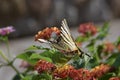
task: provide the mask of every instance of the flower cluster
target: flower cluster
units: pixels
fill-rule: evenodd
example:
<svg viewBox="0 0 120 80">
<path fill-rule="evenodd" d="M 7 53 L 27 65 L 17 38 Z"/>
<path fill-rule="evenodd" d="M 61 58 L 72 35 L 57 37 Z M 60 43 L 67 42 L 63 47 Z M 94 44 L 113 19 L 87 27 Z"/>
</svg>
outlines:
<svg viewBox="0 0 120 80">
<path fill-rule="evenodd" d="M 105 74 L 106 73 L 110 71 L 111 67 L 107 65 L 101 64 L 101 65 L 96 67 L 91 70 L 88 70 L 83 68 L 79 69 L 75 69 L 73 66 L 67 65 L 64 66 L 55 70 L 54 72 L 54 76 L 58 78 L 63 78 L 61 79 L 68 77 L 69 77 L 74 80 L 95 80 L 99 78 Z"/>
<path fill-rule="evenodd" d="M 39 60 L 35 66 L 35 70 L 39 72 L 38 73 L 46 72 L 50 72 L 54 70 L 56 68 L 54 64 L 51 63 L 44 60 Z"/>
<path fill-rule="evenodd" d="M 46 71 L 49 72 L 50 70 L 53 75 L 55 79 L 64 79 L 68 77 L 69 77 L 74 80 L 96 80 L 102 76 L 106 73 L 110 71 L 111 69 L 112 68 L 108 65 L 102 64 L 98 66 L 97 66 L 91 70 L 83 69 L 85 68 L 76 69 L 72 66 L 70 65 L 66 65 L 59 67 L 57 67 L 51 63 L 47 62 L 43 60 L 39 60 L 37 64 L 35 66 L 35 70 L 39 71 L 38 72 L 38 73 L 42 73 L 42 72 Z"/>
<path fill-rule="evenodd" d="M 90 34 L 91 35 L 95 35 L 97 32 L 98 31 L 96 27 L 93 23 L 84 23 L 86 24 L 81 24 L 78 30 L 79 32 L 80 33 L 85 36 L 86 35 Z"/>
<path fill-rule="evenodd" d="M 0 29 L 0 35 L 4 36 L 9 34 L 10 33 L 15 31 L 15 29 L 11 26 L 7 26 L 9 27 L 1 28 Z"/>
<path fill-rule="evenodd" d="M 103 52 L 108 53 L 109 53 L 113 52 L 115 47 L 114 44 L 113 44 L 109 42 L 108 42 L 104 44 L 104 47 Z"/>
<path fill-rule="evenodd" d="M 38 73 L 41 73 L 45 71 L 51 71 L 51 74 L 55 80 L 58 79 L 64 79 L 69 78 L 73 80 L 96 80 L 100 78 L 104 75 L 110 72 L 112 68 L 112 67 L 106 64 L 100 60 L 98 64 L 102 64 L 97 66 L 91 67 L 91 69 L 90 70 L 83 68 L 83 67 L 79 69 L 76 69 L 76 66 L 71 66 L 70 64 L 66 64 L 61 66 L 58 65 L 58 66 L 53 65 L 54 63 L 53 64 L 42 60 L 41 62 L 41 60 L 36 64 L 35 69 L 36 71 L 37 69 Z M 48 41 L 48 42 L 52 42 L 52 45 L 55 41 L 55 45 L 52 46 L 57 49 L 58 49 L 58 51 L 62 50 L 60 49 L 65 47 L 63 46 L 58 46 L 62 44 L 63 44 L 64 46 L 65 42 L 69 43 L 69 45 L 71 40 L 68 39 L 71 37 L 70 34 L 67 29 L 66 25 L 63 24 L 61 30 L 57 29 L 59 28 L 54 27 L 50 28 L 45 28 L 44 30 L 37 32 L 39 33 L 35 36 L 35 40 L 42 41 L 42 39 Z M 90 38 L 91 41 L 89 45 L 88 44 L 89 48 L 87 48 L 92 50 L 90 51 L 94 50 L 90 48 L 93 48 L 94 47 L 95 41 L 101 37 L 101 34 L 95 35 L 98 31 L 98 28 L 92 23 L 84 23 L 86 24 L 81 24 L 78 31 L 82 34 L 82 37 L 78 37 L 78 42 L 82 41 L 83 40 L 87 41 L 87 38 L 89 41 L 89 38 L 94 36 L 94 35 L 98 37 L 94 37 L 97 39 L 92 38 L 94 39 L 93 42 Z M 115 45 L 112 43 L 108 42 L 106 43 L 105 43 L 96 47 L 100 48 L 98 50 L 97 48 L 97 53 L 113 53 L 115 48 Z M 97 57 L 98 59 L 102 59 L 102 57 L 105 59 L 107 59 L 109 55 L 106 57 L 105 58 L 106 54 L 98 54 Z M 51 37 L 53 32 L 54 33 L 55 33 L 57 37 L 58 35 L 58 37 L 53 40 L 54 41 L 53 43 Z M 78 45 L 80 46 L 80 45 L 84 43 L 79 43 Z M 83 36 L 87 36 L 88 37 L 83 37 Z M 104 37 L 103 33 L 102 36 L 103 37 Z M 59 41 L 63 41 L 63 43 L 61 42 Z M 70 45 L 70 46 L 74 46 L 72 45 L 74 44 Z M 101 29 L 100 29 L 101 31 L 103 30 Z M 104 34 L 106 34 L 105 32 Z M 45 42 L 44 40 L 43 42 Z M 84 38 L 86 39 L 83 39 Z"/>
<path fill-rule="evenodd" d="M 54 72 L 54 77 L 57 78 L 65 78 L 69 76 L 69 73 L 72 72 L 70 71 L 74 69 L 74 67 L 70 65 L 65 65 L 61 67 L 58 67 Z"/>
<path fill-rule="evenodd" d="M 59 35 L 60 34 L 60 30 L 56 27 L 47 28 L 49 27 L 45 28 L 44 30 L 37 32 L 39 33 L 35 35 L 35 39 L 37 42 L 38 39 L 42 39 L 49 40 L 51 37 L 52 33 L 56 33 L 54 34 Z"/>
<path fill-rule="evenodd" d="M 106 73 L 110 71 L 111 71 L 111 67 L 108 65 L 102 64 L 99 66 L 97 66 L 90 71 L 91 75 L 95 77 L 95 78 L 99 78 L 105 74 Z"/>
<path fill-rule="evenodd" d="M 69 75 L 70 78 L 74 80 L 97 80 L 93 77 L 95 76 L 92 76 L 89 70 L 83 68 L 76 70 L 77 69 L 71 70 L 71 71 Z"/>
<path fill-rule="evenodd" d="M 8 58 L 1 50 L 0 53 L 0 57 L 1 57 L 7 62 L 3 63 L 0 61 L 2 63 L 0 67 L 9 66 L 16 71 L 17 75 L 18 75 L 18 79 L 16 79 L 16 75 L 13 79 L 14 80 L 22 80 L 26 79 L 39 80 L 97 80 L 101 79 L 108 80 L 120 80 L 120 63 L 119 65 L 120 59 L 120 37 L 114 42 L 113 43 L 109 42 L 103 43 L 104 40 L 107 35 L 109 27 L 108 23 L 105 23 L 102 28 L 97 28 L 93 23 L 89 23 L 81 24 L 78 31 L 79 31 L 80 35 L 74 40 L 72 34 L 71 34 L 68 26 L 66 20 L 63 20 L 60 29 L 56 27 L 46 28 L 38 32 L 35 36 L 35 41 L 38 41 L 42 43 L 46 43 L 50 45 L 49 48 L 47 45 L 47 48 L 41 45 L 35 45 L 31 46 L 25 50 L 25 52 L 18 55 L 13 59 L 9 59 L 9 47 L 8 50 Z M 11 26 L 4 28 L 0 28 L 0 40 L 4 42 L 8 45 L 8 34 L 14 31 L 15 31 L 12 26 Z M 20 66 L 20 67 L 24 68 L 28 68 L 26 70 L 21 73 L 14 65 L 14 61 L 18 58 L 19 58 L 23 60 Z M 36 71 L 34 73 L 33 69 L 34 70 Z M 85 50 L 87 51 L 82 51 Z"/>
</svg>

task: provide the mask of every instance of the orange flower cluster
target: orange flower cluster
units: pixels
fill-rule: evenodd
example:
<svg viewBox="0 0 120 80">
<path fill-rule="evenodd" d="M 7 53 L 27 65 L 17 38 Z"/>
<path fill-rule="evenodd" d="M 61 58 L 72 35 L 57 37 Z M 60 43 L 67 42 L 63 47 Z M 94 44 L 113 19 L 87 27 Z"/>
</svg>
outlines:
<svg viewBox="0 0 120 80">
<path fill-rule="evenodd" d="M 38 73 L 46 72 L 50 72 L 54 70 L 56 68 L 54 64 L 51 63 L 44 60 L 39 60 L 35 66 L 35 70 L 39 72 Z"/>
<path fill-rule="evenodd" d="M 56 27 L 47 28 L 49 27 L 45 28 L 44 30 L 38 32 L 35 36 L 35 40 L 37 41 L 39 39 L 44 39 L 46 40 L 50 39 L 51 35 L 53 32 L 57 34 L 55 35 L 59 35 L 60 34 L 60 30 Z"/>
<path fill-rule="evenodd" d="M 113 77 L 108 80 L 120 80 L 120 77 Z"/>
<path fill-rule="evenodd" d="M 104 44 L 104 48 L 103 52 L 109 53 L 113 52 L 113 51 L 115 47 L 112 43 L 108 42 Z"/>
<path fill-rule="evenodd" d="M 69 65 L 65 65 L 65 66 L 57 68 L 54 72 L 53 74 L 55 78 L 64 78 L 68 77 L 68 76 L 70 72 L 70 71 L 74 69 L 75 68 Z"/>
<path fill-rule="evenodd" d="M 81 68 L 82 69 L 75 70 L 77 69 L 71 70 L 70 74 L 69 72 L 69 77 L 73 79 L 74 80 L 97 80 L 93 77 L 95 76 L 92 76 L 89 70 Z"/>
<path fill-rule="evenodd" d="M 39 71 L 38 72 L 38 73 L 47 72 L 52 73 L 52 74 L 55 80 L 56 79 L 64 79 L 68 77 L 69 77 L 73 80 L 96 80 L 101 77 L 106 73 L 110 71 L 111 69 L 112 68 L 108 65 L 102 64 L 101 65 L 96 67 L 91 70 L 88 70 L 83 68 L 79 69 L 75 69 L 73 66 L 69 65 L 65 65 L 61 67 L 57 67 L 56 69 L 56 66 L 49 62 L 47 62 L 43 60 L 39 60 L 37 64 L 35 66 L 35 70 Z M 112 79 L 110 80 L 115 80 L 113 79 Z"/>
<path fill-rule="evenodd" d="M 89 32 L 91 35 L 95 35 L 97 32 L 98 31 L 96 27 L 93 23 L 83 23 L 85 24 L 81 24 L 78 30 L 78 32 L 84 35 L 87 35 Z"/>
<path fill-rule="evenodd" d="M 110 71 L 111 69 L 112 68 L 108 65 L 102 64 L 99 66 L 97 66 L 90 71 L 91 75 L 95 77 L 95 78 L 99 78 L 105 74 L 106 73 Z"/>
<path fill-rule="evenodd" d="M 96 80 L 92 75 L 91 77 L 90 71 L 82 68 L 83 69 L 78 69 L 78 70 L 73 67 L 69 65 L 65 65 L 65 66 L 59 68 L 54 71 L 54 77 L 57 78 L 62 78 L 63 79 L 69 77 L 73 80 Z"/>
</svg>

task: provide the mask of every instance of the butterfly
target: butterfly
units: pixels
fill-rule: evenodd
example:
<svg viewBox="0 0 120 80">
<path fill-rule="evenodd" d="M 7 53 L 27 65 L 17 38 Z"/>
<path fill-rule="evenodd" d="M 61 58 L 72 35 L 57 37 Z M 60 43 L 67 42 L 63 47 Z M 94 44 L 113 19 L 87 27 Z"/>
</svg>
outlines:
<svg viewBox="0 0 120 80">
<path fill-rule="evenodd" d="M 55 31 L 59 29 L 55 28 L 56 27 L 49 29 L 49 31 L 43 30 L 47 32 L 43 32 L 46 33 L 48 32 L 52 29 L 53 32 L 50 32 L 49 37 L 50 35 L 50 39 L 44 40 L 46 39 L 42 39 L 38 37 L 39 35 L 39 34 L 38 32 L 37 38 L 39 38 L 38 41 L 41 42 L 48 43 L 54 48 L 58 50 L 68 56 L 72 56 L 77 55 L 81 57 L 83 54 L 86 54 L 88 57 L 89 55 L 85 53 L 76 45 L 75 41 L 72 36 L 70 32 L 70 30 L 67 23 L 66 19 L 62 20 L 62 25 L 61 23 L 60 32 L 58 36 Z M 56 31 L 58 32 L 60 31 Z"/>
<path fill-rule="evenodd" d="M 61 26 L 62 24 L 61 29 L 61 31 L 60 36 L 59 36 L 55 39 L 56 40 L 51 42 L 52 44 L 51 45 L 55 48 L 61 51 L 67 55 L 73 56 L 74 55 L 79 55 L 80 57 L 84 54 L 86 54 L 88 57 L 89 55 L 85 53 L 79 48 L 75 42 L 75 41 L 72 36 L 70 32 L 70 30 L 67 23 L 66 19 L 63 20 Z"/>
</svg>

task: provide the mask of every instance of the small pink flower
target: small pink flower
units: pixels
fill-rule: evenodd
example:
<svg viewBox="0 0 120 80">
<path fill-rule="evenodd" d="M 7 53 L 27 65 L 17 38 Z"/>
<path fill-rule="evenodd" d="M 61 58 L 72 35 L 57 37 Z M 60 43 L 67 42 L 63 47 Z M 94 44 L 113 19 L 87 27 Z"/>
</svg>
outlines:
<svg viewBox="0 0 120 80">
<path fill-rule="evenodd" d="M 16 30 L 12 27 L 14 26 L 7 26 L 9 27 L 1 28 L 0 29 L 0 35 L 4 36 L 10 34 L 10 33 L 15 31 Z"/>
<path fill-rule="evenodd" d="M 28 62 L 24 61 L 22 61 L 20 65 L 21 68 L 29 68 L 27 67 L 31 66 Z"/>
</svg>

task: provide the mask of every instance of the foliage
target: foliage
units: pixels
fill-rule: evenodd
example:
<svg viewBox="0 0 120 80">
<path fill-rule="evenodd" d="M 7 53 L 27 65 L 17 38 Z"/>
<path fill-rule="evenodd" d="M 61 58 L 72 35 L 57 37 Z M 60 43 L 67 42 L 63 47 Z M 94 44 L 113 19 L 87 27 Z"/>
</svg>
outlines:
<svg viewBox="0 0 120 80">
<path fill-rule="evenodd" d="M 83 24 L 79 27 L 81 27 L 79 30 L 79 36 L 74 40 L 76 45 L 78 46 L 83 53 L 81 56 L 76 53 L 78 52 L 74 51 L 66 51 L 69 50 L 65 45 L 66 52 L 58 49 L 55 47 L 51 47 L 51 44 L 50 44 L 50 48 L 46 48 L 42 46 L 37 46 L 35 45 L 31 46 L 24 51 L 24 52 L 17 55 L 15 59 L 9 60 L 0 50 L 0 54 L 2 57 L 6 62 L 6 63 L 7 64 L 2 64 L 2 68 L 5 65 L 5 66 L 9 66 L 13 68 L 16 72 L 16 74 L 13 79 L 14 80 L 110 80 L 110 78 L 115 77 L 119 78 L 120 76 L 120 37 L 114 42 L 105 42 L 103 41 L 108 34 L 109 28 L 109 24 L 107 23 L 104 24 L 103 27 L 97 27 L 93 24 L 89 23 L 87 24 Z M 17 70 L 13 64 L 16 59 L 18 59 L 19 58 L 26 62 L 21 64 L 22 68 L 23 67 L 27 69 L 23 72 L 22 73 Z M 59 32 L 58 30 L 57 35 L 53 35 L 52 32 L 48 33 L 49 35 L 48 37 L 47 34 L 47 32 L 45 35 L 39 32 L 38 33 L 36 37 L 36 40 L 40 37 L 46 38 L 44 36 L 47 36 L 47 38 L 48 39 L 52 36 L 52 38 L 58 36 Z M 7 43 L 8 43 L 8 35 L 0 35 L 0 41 Z M 48 28 L 44 30 L 43 31 L 43 32 L 55 31 L 59 29 L 55 28 Z M 56 43 L 62 45 L 64 44 L 60 44 L 59 40 L 57 40 L 58 42 Z M 44 40 L 44 42 L 51 43 L 49 42 L 47 42 L 47 40 Z M 42 36 L 39 35 L 42 34 Z M 51 40 L 54 41 L 54 39 Z M 83 49 L 84 47 L 85 51 Z"/>
</svg>

